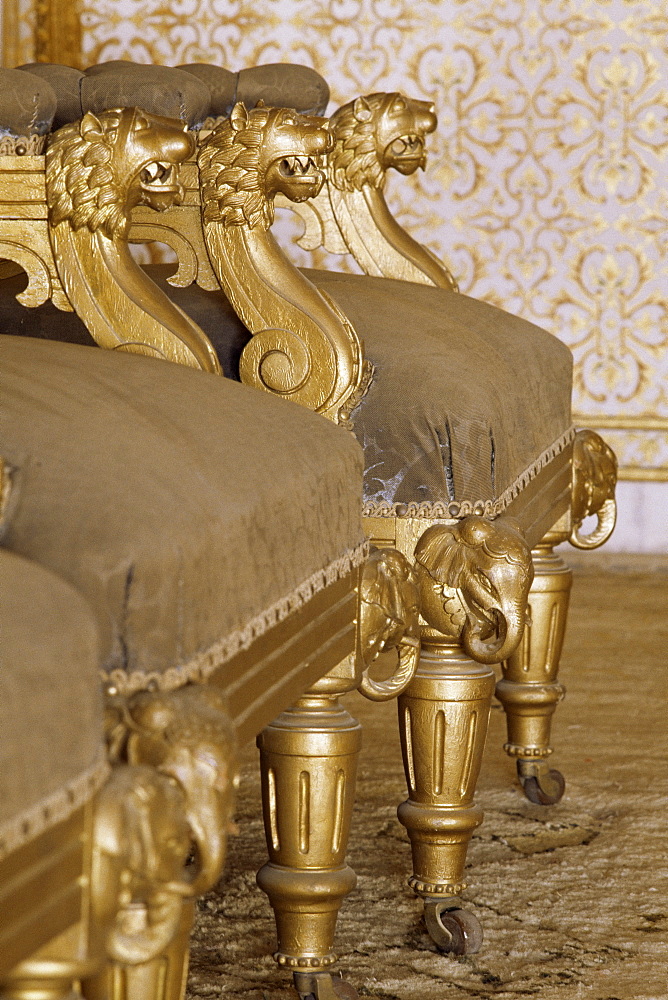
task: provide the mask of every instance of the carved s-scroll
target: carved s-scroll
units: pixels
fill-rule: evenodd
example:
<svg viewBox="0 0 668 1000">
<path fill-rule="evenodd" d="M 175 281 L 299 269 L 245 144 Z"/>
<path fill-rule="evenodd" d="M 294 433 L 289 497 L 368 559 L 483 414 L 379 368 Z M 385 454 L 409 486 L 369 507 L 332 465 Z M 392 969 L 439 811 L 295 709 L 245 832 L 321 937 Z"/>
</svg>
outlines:
<svg viewBox="0 0 668 1000">
<path fill-rule="evenodd" d="M 613 452 L 601 437 L 592 430 L 585 429 L 578 432 L 574 440 L 572 478 L 572 528 L 570 542 L 574 547 L 582 549 L 594 549 L 603 544 L 611 535 L 616 523 L 616 509 L 615 490 L 617 479 L 617 460 Z M 581 534 L 580 529 L 585 518 L 594 514 L 597 518 L 597 527 L 588 535 Z"/>
<path fill-rule="evenodd" d="M 259 107 L 249 111 L 237 103 L 229 119 L 222 122 L 201 145 L 197 161 L 200 169 L 203 228 L 211 263 L 223 290 L 253 337 L 245 347 L 240 360 L 241 381 L 293 400 L 338 422 L 340 412 L 363 379 L 363 361 L 360 340 L 345 315 L 292 265 L 269 231 L 274 215 L 274 199 L 279 193 L 297 203 L 318 193 L 324 180 L 324 156 L 331 142 L 325 119 L 299 115 L 288 110 Z"/>
<path fill-rule="evenodd" d="M 502 518 L 492 521 L 473 515 L 451 525 L 433 525 L 422 534 L 415 548 L 416 571 L 420 590 L 421 612 L 427 623 L 443 634 L 459 638 L 467 655 L 482 663 L 498 663 L 511 655 L 521 640 L 526 619 L 529 589 L 533 578 L 533 568 L 529 546 L 514 525 Z"/>
</svg>

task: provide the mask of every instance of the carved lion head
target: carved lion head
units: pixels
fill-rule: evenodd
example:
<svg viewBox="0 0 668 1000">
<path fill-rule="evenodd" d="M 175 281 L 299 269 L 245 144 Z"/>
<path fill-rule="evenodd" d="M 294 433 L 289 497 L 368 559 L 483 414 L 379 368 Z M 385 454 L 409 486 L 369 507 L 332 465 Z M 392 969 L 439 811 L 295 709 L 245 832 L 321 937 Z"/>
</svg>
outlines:
<svg viewBox="0 0 668 1000">
<path fill-rule="evenodd" d="M 437 120 L 431 103 L 409 99 L 398 93 L 375 93 L 355 100 L 339 108 L 330 118 L 330 125 L 335 141 L 334 149 L 329 157 L 330 170 L 334 185 L 341 190 L 359 190 L 366 184 L 378 188 L 382 187 L 386 170 L 392 167 L 407 176 L 426 163 L 425 136 L 435 130 Z"/>
<path fill-rule="evenodd" d="M 183 191 L 178 182 L 178 165 L 194 152 L 194 140 L 177 121 L 150 114 L 135 108 L 108 110 L 98 115 L 88 112 L 81 120 L 59 129 L 52 137 L 46 157 L 47 194 L 50 220 L 53 226 L 66 221 L 76 230 L 86 226 L 91 232 L 100 230 L 110 238 L 125 236 L 129 227 L 129 214 L 134 205 L 143 204 L 160 211 L 179 201 Z"/>
<path fill-rule="evenodd" d="M 270 226 L 273 221 L 273 198 L 279 191 L 293 201 L 299 202 L 318 195 L 324 181 L 324 156 L 332 145 L 327 119 L 299 114 L 291 110 L 259 106 L 249 111 L 239 102 L 233 109 L 229 119 L 225 119 L 200 146 L 199 158 L 204 222 L 221 222 L 226 225 Z"/>
</svg>

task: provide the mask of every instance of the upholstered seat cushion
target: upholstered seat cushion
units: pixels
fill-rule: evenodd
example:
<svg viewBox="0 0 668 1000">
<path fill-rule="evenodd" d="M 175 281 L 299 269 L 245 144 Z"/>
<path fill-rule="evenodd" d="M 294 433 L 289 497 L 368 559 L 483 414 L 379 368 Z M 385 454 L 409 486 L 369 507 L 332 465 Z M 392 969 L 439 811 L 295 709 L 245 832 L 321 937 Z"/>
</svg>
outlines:
<svg viewBox="0 0 668 1000">
<path fill-rule="evenodd" d="M 308 269 L 305 274 L 339 304 L 357 329 L 375 371 L 369 391 L 353 414 L 354 430 L 365 452 L 364 497 L 366 513 L 413 504 L 489 504 L 525 480 L 527 471 L 540 468 L 569 443 L 572 360 L 571 351 L 553 335 L 494 306 L 460 294 L 408 282 Z M 238 359 L 249 335 L 221 292 L 206 292 L 197 287 L 173 288 L 167 283 L 168 267 L 160 266 L 146 269 L 167 294 L 199 324 L 212 341 L 227 377 L 238 378 Z M 83 323 L 47 304 L 28 313 L 11 296 L 21 289 L 21 279 L 9 279 L 0 290 L 0 322 L 11 329 L 91 343 Z"/>
<path fill-rule="evenodd" d="M 93 614 L 79 594 L 69 585 L 44 568 L 4 549 L 0 551 L 0 858 L 65 818 L 95 792 L 108 773 L 104 757 L 101 697 L 98 672 L 98 636 Z"/>
<path fill-rule="evenodd" d="M 494 500 L 510 488 L 542 457 L 544 461 L 569 441 L 571 420 L 572 354 L 564 344 L 541 328 L 479 300 L 421 284 L 308 269 L 307 276 L 340 305 L 364 341 L 366 354 L 376 370 L 369 390 L 354 414 L 355 431 L 365 450 L 364 494 L 368 513 L 380 506 L 467 501 L 475 505 Z"/>
<path fill-rule="evenodd" d="M 123 670 L 134 687 L 147 685 L 156 675 L 168 686 L 202 678 L 363 558 L 363 539 L 360 514 L 362 455 L 352 435 L 304 409 L 223 378 L 144 357 L 24 337 L 0 336 L 0 439 L 4 456 L 14 468 L 14 484 L 3 545 L 56 571 L 88 598 L 100 625 L 103 668 Z"/>
</svg>

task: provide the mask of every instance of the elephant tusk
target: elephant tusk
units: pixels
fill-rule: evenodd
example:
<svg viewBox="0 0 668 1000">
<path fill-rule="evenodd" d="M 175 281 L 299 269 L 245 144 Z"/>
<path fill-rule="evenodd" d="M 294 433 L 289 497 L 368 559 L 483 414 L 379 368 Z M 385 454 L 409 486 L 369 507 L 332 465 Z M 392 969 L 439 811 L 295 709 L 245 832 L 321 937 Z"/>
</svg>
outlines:
<svg viewBox="0 0 668 1000">
<path fill-rule="evenodd" d="M 378 702 L 387 701 L 399 696 L 408 686 L 412 680 L 418 665 L 420 646 L 420 640 L 411 636 L 405 636 L 398 645 L 399 659 L 399 665 L 391 677 L 384 681 L 376 681 L 369 676 L 369 667 L 364 671 L 358 689 L 363 696 L 372 701 Z"/>
<path fill-rule="evenodd" d="M 596 513 L 597 519 L 597 527 L 588 535 L 580 534 L 581 522 L 573 527 L 569 540 L 574 547 L 583 550 L 590 550 L 601 546 L 611 535 L 616 523 L 617 513 L 616 499 L 608 498 Z"/>
</svg>

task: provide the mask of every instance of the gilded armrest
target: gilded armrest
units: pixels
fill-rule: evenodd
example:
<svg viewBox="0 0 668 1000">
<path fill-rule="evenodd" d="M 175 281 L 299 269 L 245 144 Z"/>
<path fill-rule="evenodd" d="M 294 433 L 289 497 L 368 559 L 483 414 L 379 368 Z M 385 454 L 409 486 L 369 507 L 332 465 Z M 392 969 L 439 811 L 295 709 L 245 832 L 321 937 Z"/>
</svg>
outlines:
<svg viewBox="0 0 668 1000">
<path fill-rule="evenodd" d="M 139 202 L 158 212 L 178 200 L 182 192 L 178 180 L 178 166 L 192 151 L 195 143 L 178 122 L 130 109 L 87 114 L 79 121 L 63 127 L 51 136 L 46 155 L 0 155 L 0 256 L 21 266 L 29 277 L 28 287 L 18 297 L 23 306 L 36 307 L 50 298 L 59 309 L 77 312 L 100 347 L 153 355 L 212 372 L 221 371 L 214 350 L 200 329 L 156 287 L 132 259 L 127 243 L 130 210 Z"/>
<path fill-rule="evenodd" d="M 244 382 L 299 403 L 336 421 L 345 420 L 361 396 L 370 376 L 358 335 L 340 309 L 293 266 L 269 232 L 274 218 L 274 200 L 279 191 L 294 201 L 312 197 L 324 183 L 324 156 L 331 143 L 326 120 L 281 109 L 258 107 L 250 111 L 237 103 L 229 119 L 224 119 L 209 133 L 203 134 L 197 154 L 197 163 L 189 161 L 184 168 L 185 196 L 181 205 L 172 207 L 156 221 L 140 205 L 132 214 L 131 240 L 159 239 L 173 247 L 179 259 L 179 270 L 169 281 L 182 288 L 194 281 L 209 290 L 220 286 L 253 337 L 242 352 L 239 374 Z"/>
<path fill-rule="evenodd" d="M 301 217 L 306 230 L 298 242 L 303 249 L 312 250 L 322 246 L 331 253 L 351 253 L 366 274 L 428 284 L 457 291 L 457 283 L 449 269 L 426 248 L 413 239 L 397 222 L 388 208 L 383 192 L 387 170 L 392 168 L 407 176 L 426 165 L 426 135 L 434 131 L 436 122 L 433 106 L 427 102 L 412 100 L 398 93 L 378 93 L 359 98 L 339 108 L 329 119 L 334 145 L 328 156 L 326 185 L 316 198 L 302 204 L 290 205 Z M 279 204 L 286 208 L 286 200 L 280 199 Z"/>
</svg>

